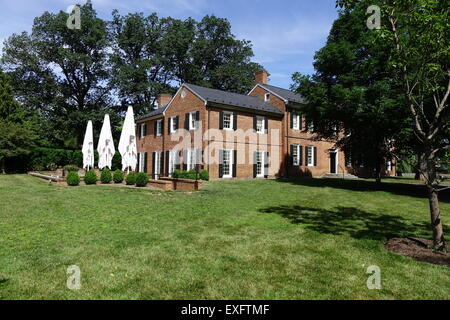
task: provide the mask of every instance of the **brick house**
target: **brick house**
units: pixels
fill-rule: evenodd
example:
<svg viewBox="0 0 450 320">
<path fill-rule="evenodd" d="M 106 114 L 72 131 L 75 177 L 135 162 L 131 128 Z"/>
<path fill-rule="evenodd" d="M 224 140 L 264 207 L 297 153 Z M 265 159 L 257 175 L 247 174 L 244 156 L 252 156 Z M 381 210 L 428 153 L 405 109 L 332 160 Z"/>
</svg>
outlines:
<svg viewBox="0 0 450 320">
<path fill-rule="evenodd" d="M 157 108 L 137 120 L 138 171 L 146 172 L 156 178 L 163 176 L 170 176 L 174 169 L 207 169 L 211 179 L 226 178 L 262 178 L 305 175 L 315 177 L 330 173 L 339 174 L 346 173 L 344 152 L 334 149 L 332 142 L 314 140 L 313 125 L 303 118 L 300 112 L 302 97 L 298 94 L 288 90 L 269 85 L 267 71 L 263 70 L 255 74 L 256 86 L 246 95 L 238 94 L 184 83 L 173 97 L 165 94 L 157 96 Z"/>
</svg>

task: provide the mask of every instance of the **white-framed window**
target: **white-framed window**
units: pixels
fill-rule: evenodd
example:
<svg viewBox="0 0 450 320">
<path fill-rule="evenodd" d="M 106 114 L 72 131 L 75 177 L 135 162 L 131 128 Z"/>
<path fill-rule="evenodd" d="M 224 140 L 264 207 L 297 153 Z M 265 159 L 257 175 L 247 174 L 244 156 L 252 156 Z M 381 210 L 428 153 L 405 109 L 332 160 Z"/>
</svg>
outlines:
<svg viewBox="0 0 450 320">
<path fill-rule="evenodd" d="M 226 150 L 228 149 L 224 150 L 223 149 L 222 156 L 223 156 L 222 163 L 223 169 L 222 174 L 223 172 L 223 178 L 232 178 L 232 174 L 233 174 L 232 170 L 233 158 L 233 151 L 231 150 Z"/>
<path fill-rule="evenodd" d="M 140 126 L 140 138 L 144 138 L 146 134 L 146 124 L 144 123 L 143 122 Z"/>
<path fill-rule="evenodd" d="M 194 149 L 187 149 L 187 170 L 194 170 L 197 163 L 197 159 L 198 149 L 196 148 L 192 148 Z"/>
<path fill-rule="evenodd" d="M 168 173 L 169 177 L 171 177 L 173 172 L 175 168 L 175 156 L 176 152 L 179 152 L 176 150 L 170 150 L 168 154 L 169 159 L 168 160 Z"/>
<path fill-rule="evenodd" d="M 391 161 L 387 161 L 387 171 L 392 171 L 392 162 Z"/>
<path fill-rule="evenodd" d="M 138 172 L 144 172 L 145 168 L 145 153 L 143 152 L 139 153 L 138 152 L 139 159 L 139 163 Z"/>
<path fill-rule="evenodd" d="M 159 120 L 157 120 L 156 125 L 156 134 L 157 136 L 161 136 L 162 134 L 162 124 L 163 120 L 161 119 Z"/>
<path fill-rule="evenodd" d="M 170 118 L 170 132 L 173 133 L 177 131 L 177 118 L 178 117 L 174 116 Z"/>
<path fill-rule="evenodd" d="M 293 166 L 299 166 L 300 164 L 300 145 L 294 144 L 291 149 L 292 151 L 292 156 Z"/>
<path fill-rule="evenodd" d="M 307 125 L 307 130 L 309 133 L 313 133 L 314 131 L 314 125 L 313 121 L 309 121 Z"/>
<path fill-rule="evenodd" d="M 223 112 L 223 129 L 228 130 L 233 130 L 233 113 L 231 112 Z"/>
<path fill-rule="evenodd" d="M 270 100 L 270 93 L 265 93 L 264 97 L 264 101 L 267 102 L 271 101 Z"/>
<path fill-rule="evenodd" d="M 259 116 L 257 116 L 256 119 L 256 132 L 259 133 L 264 134 L 266 129 L 265 126 L 265 117 Z"/>
<path fill-rule="evenodd" d="M 265 163 L 264 162 L 264 152 L 262 151 L 256 151 L 256 176 L 259 177 L 264 177 L 264 167 Z"/>
<path fill-rule="evenodd" d="M 306 165 L 309 166 L 314 166 L 315 161 L 314 156 L 314 146 L 307 146 L 306 149 Z"/>
<path fill-rule="evenodd" d="M 198 129 L 198 122 L 196 118 L 197 111 L 194 111 L 189 113 L 189 130 L 194 130 Z"/>
<path fill-rule="evenodd" d="M 161 174 L 162 162 L 162 156 L 163 152 L 161 151 L 156 151 L 155 154 L 155 162 L 153 165 L 154 167 L 154 171 L 155 179 L 158 179 Z"/>
<path fill-rule="evenodd" d="M 187 93 L 185 89 L 182 89 L 181 94 L 181 98 L 185 99 L 184 98 L 186 97 Z"/>
<path fill-rule="evenodd" d="M 293 118 L 292 117 L 293 129 L 296 130 L 300 130 L 301 126 L 300 127 L 301 119 L 301 115 L 296 112 L 292 112 L 291 115 Z"/>
</svg>

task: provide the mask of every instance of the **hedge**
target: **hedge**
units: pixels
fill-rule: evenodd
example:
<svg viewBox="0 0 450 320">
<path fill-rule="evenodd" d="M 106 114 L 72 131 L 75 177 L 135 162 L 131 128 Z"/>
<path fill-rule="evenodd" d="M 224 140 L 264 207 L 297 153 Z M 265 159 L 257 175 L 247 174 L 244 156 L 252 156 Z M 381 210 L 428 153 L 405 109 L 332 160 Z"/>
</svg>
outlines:
<svg viewBox="0 0 450 320">
<path fill-rule="evenodd" d="M 27 164 L 24 165 L 23 171 L 30 170 L 48 170 L 53 169 L 54 166 L 59 167 L 63 167 L 67 165 L 75 165 L 82 169 L 83 164 L 82 151 L 80 150 L 55 149 L 49 148 L 44 148 L 40 147 L 33 150 L 28 157 L 29 160 Z M 121 156 L 119 152 L 116 152 L 112 160 L 112 170 L 121 169 Z M 96 150 L 94 151 L 95 163 L 99 162 L 98 161 L 98 153 Z"/>
<path fill-rule="evenodd" d="M 196 170 L 190 170 L 188 171 L 178 170 L 179 169 L 175 170 L 174 171 L 172 175 L 173 178 L 184 179 L 196 180 L 197 178 L 197 174 Z M 198 179 L 203 180 L 209 180 L 209 174 L 207 170 L 203 170 L 199 173 L 198 178 Z"/>
</svg>

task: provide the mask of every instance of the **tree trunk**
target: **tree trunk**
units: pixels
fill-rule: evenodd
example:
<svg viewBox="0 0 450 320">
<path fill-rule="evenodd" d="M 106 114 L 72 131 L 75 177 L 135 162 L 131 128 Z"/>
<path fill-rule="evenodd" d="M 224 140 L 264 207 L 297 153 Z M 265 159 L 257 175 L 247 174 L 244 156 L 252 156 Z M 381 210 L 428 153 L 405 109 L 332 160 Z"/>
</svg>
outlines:
<svg viewBox="0 0 450 320">
<path fill-rule="evenodd" d="M 434 249 L 441 250 L 445 248 L 445 242 L 440 214 L 440 210 L 438 197 L 438 193 L 433 186 L 427 184 L 430 210 L 431 220 L 431 225 L 433 233 L 433 239 Z"/>
<path fill-rule="evenodd" d="M 433 233 L 433 245 L 436 250 L 440 250 L 444 249 L 446 245 L 445 242 L 442 223 L 440 213 L 440 209 L 438 196 L 438 192 L 436 189 L 438 182 L 435 165 L 435 161 L 432 155 L 432 148 L 430 147 L 421 155 L 420 168 L 421 174 L 425 177 L 428 194 L 429 206 L 430 208 L 431 226 Z"/>
<path fill-rule="evenodd" d="M 5 159 L 4 156 L 1 160 L 1 166 L 2 174 L 6 174 L 5 169 Z"/>
<path fill-rule="evenodd" d="M 377 184 L 381 184 L 381 164 L 378 162 L 375 169 L 375 179 Z"/>
</svg>

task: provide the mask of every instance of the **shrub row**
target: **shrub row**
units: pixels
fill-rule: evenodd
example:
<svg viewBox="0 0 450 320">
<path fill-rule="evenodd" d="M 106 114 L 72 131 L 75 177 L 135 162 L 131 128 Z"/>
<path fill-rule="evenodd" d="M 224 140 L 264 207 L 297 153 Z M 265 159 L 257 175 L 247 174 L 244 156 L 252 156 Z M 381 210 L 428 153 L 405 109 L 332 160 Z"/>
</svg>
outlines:
<svg viewBox="0 0 450 320">
<path fill-rule="evenodd" d="M 178 179 L 185 179 L 196 180 L 197 178 L 197 174 L 195 170 L 191 170 L 187 171 L 179 170 L 178 169 L 173 171 L 172 177 Z M 207 170 L 203 170 L 199 173 L 198 178 L 198 179 L 208 181 L 209 179 L 209 174 Z"/>
<path fill-rule="evenodd" d="M 101 183 L 108 184 L 112 181 L 115 183 L 122 183 L 124 179 L 124 175 L 122 171 L 117 170 L 112 174 L 108 168 L 104 168 L 101 173 L 100 178 Z M 139 187 L 145 187 L 149 180 L 147 173 L 140 173 L 130 172 L 126 177 L 126 185 L 135 185 Z M 93 169 L 85 173 L 84 181 L 86 185 L 92 185 L 97 183 L 98 178 L 96 173 Z M 67 184 L 70 186 L 75 186 L 79 185 L 80 181 L 79 174 L 75 171 L 69 171 L 67 178 Z"/>
</svg>

